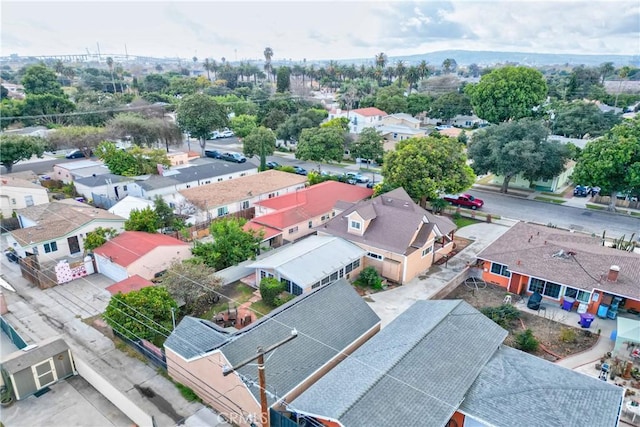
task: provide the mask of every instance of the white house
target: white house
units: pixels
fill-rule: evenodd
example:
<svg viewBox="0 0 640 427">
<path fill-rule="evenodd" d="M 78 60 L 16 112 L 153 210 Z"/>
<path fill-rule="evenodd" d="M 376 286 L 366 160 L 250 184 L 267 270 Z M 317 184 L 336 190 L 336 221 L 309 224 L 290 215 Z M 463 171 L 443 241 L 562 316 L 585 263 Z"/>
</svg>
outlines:
<svg viewBox="0 0 640 427">
<path fill-rule="evenodd" d="M 73 183 L 78 194 L 81 194 L 86 200 L 93 200 L 97 196 L 101 196 L 117 200 L 121 199 L 129 195 L 129 187 L 134 183 L 136 178 L 117 175 L 110 173 L 106 173 L 76 178 Z"/>
<path fill-rule="evenodd" d="M 21 228 L 13 231 L 7 236 L 8 245 L 14 248 L 21 257 L 31 254 L 36 255 L 40 262 L 52 261 L 74 255 L 81 256 L 84 250 L 84 240 L 87 234 L 99 227 L 112 228 L 119 232 L 123 231 L 125 219 L 98 208 L 70 199 L 63 200 L 26 208 L 16 211 Z"/>
<path fill-rule="evenodd" d="M 0 177 L 0 207 L 3 218 L 11 217 L 15 210 L 37 205 L 48 203 L 49 201 L 47 189 L 40 185 L 24 179 L 13 177 L 5 176 Z"/>
<path fill-rule="evenodd" d="M 129 219 L 132 210 L 142 210 L 148 207 L 154 209 L 154 202 L 149 200 L 136 197 L 132 196 L 127 196 L 108 209 L 109 212 L 122 218 Z"/>
<path fill-rule="evenodd" d="M 375 107 L 366 107 L 368 108 L 363 108 L 346 111 L 339 109 L 332 109 L 329 113 L 328 120 L 344 117 L 349 119 L 350 134 L 351 133 L 359 134 L 365 127 L 374 127 L 380 124 L 383 117 L 387 116 L 387 113 Z"/>
<path fill-rule="evenodd" d="M 103 175 L 109 173 L 109 168 L 101 162 L 87 159 L 78 161 L 58 164 L 54 165 L 52 179 L 59 180 L 67 184 L 72 182 L 79 178 L 90 177 L 94 175 Z"/>
</svg>

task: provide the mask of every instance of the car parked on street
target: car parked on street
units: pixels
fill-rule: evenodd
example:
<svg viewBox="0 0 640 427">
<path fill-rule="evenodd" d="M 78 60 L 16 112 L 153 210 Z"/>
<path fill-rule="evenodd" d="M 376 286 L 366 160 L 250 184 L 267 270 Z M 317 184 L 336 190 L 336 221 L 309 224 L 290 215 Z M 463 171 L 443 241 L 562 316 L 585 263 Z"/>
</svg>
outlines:
<svg viewBox="0 0 640 427">
<path fill-rule="evenodd" d="M 589 186 L 578 185 L 574 188 L 573 195 L 576 197 L 587 197 L 591 192 L 591 187 Z"/>
<path fill-rule="evenodd" d="M 307 170 L 300 166 L 296 166 L 298 165 L 294 166 L 293 167 L 293 168 L 296 174 L 300 175 L 304 175 L 305 177 L 308 173 Z"/>
<path fill-rule="evenodd" d="M 216 150 L 205 150 L 205 156 L 208 157 L 217 159 L 221 159 L 223 154 Z"/>
<path fill-rule="evenodd" d="M 446 195 L 442 198 L 448 202 L 455 206 L 460 206 L 468 208 L 475 210 L 482 207 L 484 205 L 484 201 L 473 196 L 465 193 L 466 194 L 454 195 Z"/>
<path fill-rule="evenodd" d="M 80 150 L 78 149 L 76 149 L 66 154 L 68 155 L 64 156 L 68 159 L 74 159 L 83 158 L 85 157 L 84 153 Z M 91 151 L 90 154 L 91 156 Z"/>
<path fill-rule="evenodd" d="M 356 183 L 365 183 L 369 182 L 369 178 L 359 173 L 353 172 L 347 172 L 346 175 L 351 178 L 355 179 Z"/>
<path fill-rule="evenodd" d="M 232 137 L 234 136 L 234 132 L 230 130 L 226 130 L 220 133 L 220 135 L 221 138 L 227 138 Z"/>
<path fill-rule="evenodd" d="M 237 163 L 243 163 L 247 161 L 246 157 L 239 153 L 231 152 L 226 152 L 221 155 L 221 159 L 224 160 Z"/>
<path fill-rule="evenodd" d="M 280 164 L 274 161 L 270 161 L 266 163 L 266 167 L 269 169 L 275 169 L 281 166 L 280 165 Z"/>
</svg>

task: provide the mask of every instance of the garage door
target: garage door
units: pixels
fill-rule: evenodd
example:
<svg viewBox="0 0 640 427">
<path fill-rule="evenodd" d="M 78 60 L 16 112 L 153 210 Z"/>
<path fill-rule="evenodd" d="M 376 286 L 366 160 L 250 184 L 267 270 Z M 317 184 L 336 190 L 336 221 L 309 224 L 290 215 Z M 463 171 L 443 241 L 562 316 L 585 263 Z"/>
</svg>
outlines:
<svg viewBox="0 0 640 427">
<path fill-rule="evenodd" d="M 128 277 L 127 271 L 122 267 L 110 261 L 109 259 L 97 254 L 95 254 L 98 272 L 110 278 L 116 282 L 122 281 Z"/>
</svg>

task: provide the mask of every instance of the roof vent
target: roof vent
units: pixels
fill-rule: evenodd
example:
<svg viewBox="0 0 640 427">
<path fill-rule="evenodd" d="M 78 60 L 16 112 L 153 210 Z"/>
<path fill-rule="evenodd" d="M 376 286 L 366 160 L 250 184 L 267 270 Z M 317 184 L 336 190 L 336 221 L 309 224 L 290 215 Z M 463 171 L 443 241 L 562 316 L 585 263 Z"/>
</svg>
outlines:
<svg viewBox="0 0 640 427">
<path fill-rule="evenodd" d="M 552 257 L 561 258 L 565 259 L 569 258 L 569 254 L 568 254 L 562 249 L 560 249 L 560 250 L 552 255 Z"/>
<path fill-rule="evenodd" d="M 620 268 L 620 267 L 616 265 L 612 265 L 609 270 L 608 274 L 607 275 L 607 281 L 612 282 L 616 282 L 619 274 Z"/>
</svg>

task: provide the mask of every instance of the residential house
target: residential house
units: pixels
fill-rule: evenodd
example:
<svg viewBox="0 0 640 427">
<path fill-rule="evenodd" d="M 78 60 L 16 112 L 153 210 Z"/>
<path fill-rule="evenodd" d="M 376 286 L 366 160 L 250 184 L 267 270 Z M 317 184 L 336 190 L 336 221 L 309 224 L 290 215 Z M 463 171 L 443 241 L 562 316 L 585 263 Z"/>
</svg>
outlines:
<svg viewBox="0 0 640 427">
<path fill-rule="evenodd" d="M 131 211 L 136 210 L 140 211 L 146 208 L 154 209 L 154 202 L 149 200 L 136 197 L 132 196 L 126 196 L 109 209 L 108 211 L 125 219 L 129 219 Z"/>
<path fill-rule="evenodd" d="M 14 248 L 21 257 L 31 254 L 36 255 L 39 262 L 55 260 L 75 255 L 81 256 L 84 250 L 84 239 L 88 233 L 99 227 L 112 228 L 119 232 L 124 230 L 124 219 L 107 211 L 70 199 L 65 199 L 40 205 L 33 206 L 16 211 L 21 228 L 10 232 L 7 238 L 8 245 Z"/>
<path fill-rule="evenodd" d="M 48 203 L 49 199 L 47 189 L 40 185 L 27 180 L 3 175 L 0 179 L 0 210 L 3 217 L 10 218 L 15 210 L 37 205 Z"/>
<path fill-rule="evenodd" d="M 616 306 L 640 311 L 640 254 L 612 248 L 605 245 L 599 236 L 520 222 L 478 254 L 479 264 L 482 268 L 482 278 L 486 281 L 503 287 L 509 292 L 522 295 L 528 295 L 538 291 L 546 300 L 560 305 L 568 298 L 574 301 L 571 307 L 575 307 L 581 313 L 587 312 L 605 317 L 616 318 L 615 309 L 609 313 L 609 306 Z"/>
<path fill-rule="evenodd" d="M 25 98 L 24 87 L 23 85 L 9 83 L 5 81 L 2 81 L 1 84 L 8 92 L 7 97 L 10 98 L 17 99 L 21 100 Z"/>
<path fill-rule="evenodd" d="M 376 128 L 384 138 L 383 146 L 385 151 L 393 150 L 398 142 L 407 139 L 417 137 L 422 137 L 428 135 L 428 130 L 420 128 L 421 121 L 408 114 L 401 113 L 384 116 L 381 122 Z"/>
<path fill-rule="evenodd" d="M 189 162 L 189 153 L 181 151 L 172 151 L 167 152 L 167 157 L 172 167 L 179 166 L 187 165 Z"/>
<path fill-rule="evenodd" d="M 582 425 L 597 426 L 614 426 L 618 424 L 625 389 L 503 345 L 508 332 L 462 300 L 418 301 L 295 399 L 286 401 L 272 417 L 275 426 L 281 418 L 296 418 L 302 424 L 338 427 L 401 426 L 426 426 L 509 427 L 519 425 L 533 427 Z"/>
<path fill-rule="evenodd" d="M 291 402 L 304 390 L 367 340 L 381 328 L 379 318 L 346 280 L 339 280 L 295 299 L 276 309 L 256 322 L 232 334 L 227 333 L 212 322 L 202 319 L 184 318 L 164 343 L 169 376 L 192 389 L 208 405 L 237 425 L 247 427 L 260 421 L 260 394 L 257 365 L 253 363 L 247 364 L 226 376 L 222 375 L 225 367 L 233 367 L 255 355 L 258 347 L 267 348 L 296 333 L 296 337 L 265 356 L 266 393 L 268 407 L 283 401 Z"/>
<path fill-rule="evenodd" d="M 84 177 L 77 176 L 73 181 L 77 193 L 82 195 L 87 200 L 92 200 L 96 201 L 101 197 L 114 200 L 119 200 L 128 196 L 130 191 L 131 184 L 134 184 L 136 178 L 113 174 L 108 172 L 108 169 L 103 169 L 101 174 L 97 174 Z"/>
<path fill-rule="evenodd" d="M 318 229 L 318 235 L 332 235 L 351 241 L 366 251 L 365 266 L 373 266 L 382 276 L 395 283 L 406 283 L 422 272 L 426 271 L 432 264 L 450 252 L 454 247 L 453 238 L 456 227 L 454 223 L 447 218 L 431 214 L 413 202 L 404 189 L 399 188 L 374 198 L 350 205 L 343 204 L 344 210 Z"/>
<path fill-rule="evenodd" d="M 340 238 L 328 236 L 309 236 L 271 255 L 267 256 L 248 265 L 249 268 L 255 268 L 255 276 L 258 284 L 261 279 L 267 277 L 274 278 L 284 283 L 288 293 L 295 295 L 301 295 L 345 277 L 347 279 L 356 278 L 362 269 L 365 251 L 356 245 Z"/>
<path fill-rule="evenodd" d="M 225 180 L 194 188 L 186 189 L 179 192 L 183 201 L 177 200 L 177 203 L 185 202 L 197 209 L 196 213 L 190 221 L 203 222 L 210 218 L 215 218 L 249 209 L 254 208 L 257 202 L 300 190 L 305 187 L 307 177 L 291 173 L 274 170 L 269 170 L 257 174 L 253 174 L 237 178 L 231 181 Z"/>
<path fill-rule="evenodd" d="M 334 181 L 328 181 L 308 187 L 276 197 L 256 202 L 255 218 L 244 226 L 248 229 L 261 230 L 265 232 L 264 240 L 270 242 L 269 246 L 278 246 L 285 241 L 291 242 L 315 232 L 314 228 L 323 224 L 335 215 L 334 205 L 340 201 L 354 203 L 369 197 L 373 194 L 373 190 L 367 188 Z"/>
<path fill-rule="evenodd" d="M 77 161 L 55 164 L 53 168 L 53 174 L 50 178 L 61 181 L 66 184 L 71 183 L 80 178 L 92 177 L 95 175 L 103 175 L 109 173 L 109 169 L 102 162 L 86 159 Z"/>
<path fill-rule="evenodd" d="M 571 178 L 576 162 L 572 160 L 568 160 L 565 164 L 565 168 L 564 171 L 550 179 L 540 179 L 533 181 L 528 180 L 519 174 L 511 178 L 509 182 L 509 188 L 514 188 L 531 189 L 538 191 L 555 192 L 561 190 L 571 183 Z M 494 175 L 491 180 L 491 184 L 502 185 L 505 176 L 498 175 Z"/>
<path fill-rule="evenodd" d="M 445 124 L 451 125 L 457 127 L 469 129 L 488 125 L 488 122 L 486 120 L 482 119 L 475 115 L 457 115 L 451 119 L 447 121 L 439 118 L 432 118 L 427 116 L 426 113 L 421 113 L 419 116 L 423 124 L 435 126 Z"/>
<path fill-rule="evenodd" d="M 350 133 L 359 134 L 365 127 L 374 127 L 380 124 L 384 116 L 387 116 L 387 113 L 375 107 L 366 107 L 368 108 L 363 108 L 345 111 L 340 109 L 333 109 L 329 111 L 328 120 L 344 117 L 349 119 L 349 123 Z"/>
<path fill-rule="evenodd" d="M 136 275 L 148 280 L 154 278 L 156 274 L 165 270 L 175 261 L 181 261 L 192 257 L 189 245 L 173 237 L 157 233 L 149 233 L 138 231 L 125 231 L 93 251 L 98 272 L 118 282 Z"/>
<path fill-rule="evenodd" d="M 111 295 L 115 295 L 119 293 L 126 294 L 133 291 L 137 291 L 150 286 L 154 286 L 154 283 L 149 280 L 145 279 L 137 274 L 129 277 L 105 288 Z"/>
</svg>

